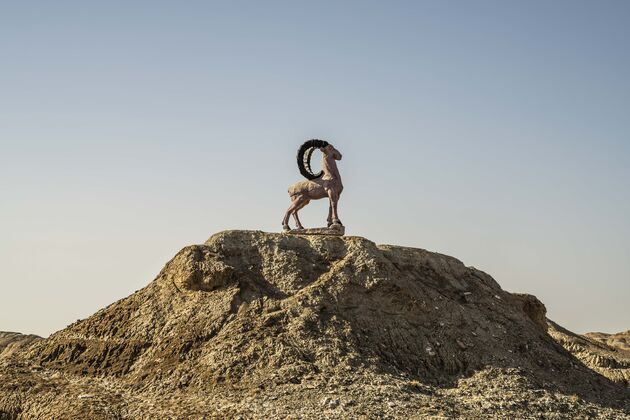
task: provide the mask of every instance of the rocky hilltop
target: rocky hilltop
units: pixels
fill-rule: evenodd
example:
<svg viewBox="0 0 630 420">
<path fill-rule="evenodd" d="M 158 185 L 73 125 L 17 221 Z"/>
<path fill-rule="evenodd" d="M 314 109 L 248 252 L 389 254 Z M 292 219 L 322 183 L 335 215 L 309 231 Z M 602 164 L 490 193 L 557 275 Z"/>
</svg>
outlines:
<svg viewBox="0 0 630 420">
<path fill-rule="evenodd" d="M 212 236 L 205 244 L 184 247 L 145 288 L 54 334 L 0 360 L 0 418 L 298 418 L 383 417 L 387 418 L 492 417 L 500 418 L 579 417 L 630 418 L 630 391 L 590 369 L 549 335 L 544 305 L 532 295 L 506 293 L 491 276 L 448 256 L 412 248 L 376 244 L 363 238 L 288 235 L 248 231 L 225 231 Z"/>
</svg>

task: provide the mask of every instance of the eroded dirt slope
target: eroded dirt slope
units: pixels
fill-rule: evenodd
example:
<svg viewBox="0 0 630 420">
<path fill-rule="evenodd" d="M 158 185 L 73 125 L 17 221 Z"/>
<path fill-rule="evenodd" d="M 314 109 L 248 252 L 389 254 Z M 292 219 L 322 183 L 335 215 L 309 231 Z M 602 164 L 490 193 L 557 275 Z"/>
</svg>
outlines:
<svg viewBox="0 0 630 420">
<path fill-rule="evenodd" d="M 617 383 L 624 386 L 630 386 L 630 350 L 628 350 L 626 339 L 628 333 L 611 334 L 599 333 L 588 333 L 583 336 L 571 332 L 550 321 L 549 334 L 588 367 Z"/>
<path fill-rule="evenodd" d="M 440 416 L 530 417 L 576 415 L 618 419 L 630 414 L 630 392 L 586 367 L 548 334 L 544 305 L 533 296 L 505 292 L 489 275 L 463 264 L 455 258 L 418 249 L 376 244 L 360 237 L 309 237 L 249 231 L 226 231 L 212 236 L 205 244 L 186 247 L 176 255 L 147 287 L 40 341 L 0 365 L 0 411 L 6 418 L 39 416 L 108 418 L 203 417 L 241 416 L 262 418 L 379 416 L 405 418 Z"/>
<path fill-rule="evenodd" d="M 0 359 L 9 357 L 16 352 L 21 351 L 30 346 L 36 341 L 41 340 L 41 337 L 34 335 L 28 335 L 15 332 L 8 332 L 0 331 Z"/>
</svg>

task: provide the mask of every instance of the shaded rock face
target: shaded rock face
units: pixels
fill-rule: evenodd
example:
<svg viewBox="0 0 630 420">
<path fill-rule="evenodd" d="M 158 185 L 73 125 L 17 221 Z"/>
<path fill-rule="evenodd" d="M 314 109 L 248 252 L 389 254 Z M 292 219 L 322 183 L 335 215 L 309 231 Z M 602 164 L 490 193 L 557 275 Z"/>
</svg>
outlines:
<svg viewBox="0 0 630 420">
<path fill-rule="evenodd" d="M 488 275 L 453 258 L 419 249 L 375 244 L 363 238 L 289 235 L 247 231 L 225 231 L 211 237 L 205 244 L 186 247 L 172 259 L 149 286 L 36 343 L 0 371 L 0 407 L 9 417 L 22 413 L 44 416 L 62 412 L 108 418 L 119 416 L 215 416 L 284 417 L 300 407 L 303 417 L 319 417 L 328 409 L 330 416 L 392 414 L 402 417 L 432 415 L 502 415 L 508 412 L 517 417 L 534 410 L 543 413 L 564 413 L 572 409 L 584 416 L 594 413 L 620 414 L 628 410 L 627 391 L 583 366 L 548 335 L 544 305 L 533 296 L 506 292 Z M 37 383 L 42 391 L 35 395 L 21 383 Z M 340 394 L 321 403 L 323 392 Z M 550 403 L 532 404 L 548 394 Z"/>
</svg>

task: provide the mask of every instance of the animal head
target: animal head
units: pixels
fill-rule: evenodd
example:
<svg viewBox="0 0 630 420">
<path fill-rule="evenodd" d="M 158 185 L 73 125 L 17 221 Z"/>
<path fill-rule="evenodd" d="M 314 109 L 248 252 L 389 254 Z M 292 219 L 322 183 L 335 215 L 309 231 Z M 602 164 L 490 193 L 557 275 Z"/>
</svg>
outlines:
<svg viewBox="0 0 630 420">
<path fill-rule="evenodd" d="M 326 155 L 332 155 L 335 160 L 341 160 L 342 158 L 342 154 L 331 144 L 326 145 L 328 146 L 322 147 L 321 146 L 320 151 Z"/>
</svg>

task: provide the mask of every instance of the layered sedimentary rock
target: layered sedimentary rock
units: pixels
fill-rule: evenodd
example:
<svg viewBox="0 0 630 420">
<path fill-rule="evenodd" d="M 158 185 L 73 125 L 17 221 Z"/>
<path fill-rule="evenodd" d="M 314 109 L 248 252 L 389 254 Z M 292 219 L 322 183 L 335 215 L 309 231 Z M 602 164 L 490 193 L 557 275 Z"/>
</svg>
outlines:
<svg viewBox="0 0 630 420">
<path fill-rule="evenodd" d="M 590 368 L 617 383 L 624 386 L 630 386 L 630 353 L 627 343 L 628 332 L 615 334 L 595 333 L 588 333 L 582 336 L 570 332 L 549 320 L 550 329 L 548 333 L 584 364 Z"/>
<path fill-rule="evenodd" d="M 34 335 L 27 335 L 15 332 L 6 332 L 0 331 L 0 359 L 7 358 L 14 354 L 16 352 L 21 351 L 30 346 L 35 342 L 41 339 L 41 337 Z"/>
</svg>

